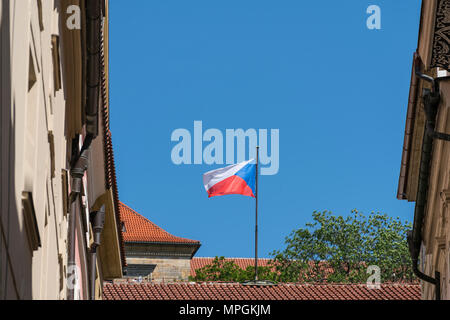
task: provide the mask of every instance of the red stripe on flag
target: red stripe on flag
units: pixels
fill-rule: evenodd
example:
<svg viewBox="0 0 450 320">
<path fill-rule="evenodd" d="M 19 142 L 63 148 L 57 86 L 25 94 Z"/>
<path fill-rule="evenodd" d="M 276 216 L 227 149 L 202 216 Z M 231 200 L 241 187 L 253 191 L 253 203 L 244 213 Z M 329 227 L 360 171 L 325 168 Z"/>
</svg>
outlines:
<svg viewBox="0 0 450 320">
<path fill-rule="evenodd" d="M 234 175 L 221 181 L 214 185 L 208 190 L 209 198 L 211 197 L 218 196 L 234 194 L 238 194 L 246 196 L 255 197 L 251 188 L 247 184 L 245 180 L 238 176 Z"/>
</svg>

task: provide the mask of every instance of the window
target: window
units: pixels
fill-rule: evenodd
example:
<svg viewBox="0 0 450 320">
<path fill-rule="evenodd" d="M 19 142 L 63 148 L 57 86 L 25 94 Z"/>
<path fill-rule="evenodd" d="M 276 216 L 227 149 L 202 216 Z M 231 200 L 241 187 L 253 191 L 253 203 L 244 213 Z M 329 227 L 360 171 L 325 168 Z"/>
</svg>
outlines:
<svg viewBox="0 0 450 320">
<path fill-rule="evenodd" d="M 53 61 L 54 81 L 54 91 L 55 93 L 61 89 L 61 70 L 60 65 L 59 44 L 59 37 L 56 35 L 52 35 L 52 57 Z"/>
<path fill-rule="evenodd" d="M 63 211 L 64 217 L 67 215 L 69 206 L 69 199 L 68 194 L 69 192 L 68 171 L 64 169 L 62 169 L 61 178 L 62 176 L 62 195 L 63 207 Z"/>
<path fill-rule="evenodd" d="M 156 267 L 156 265 L 152 264 L 128 264 L 127 267 L 127 277 L 146 277 L 150 276 Z"/>
<path fill-rule="evenodd" d="M 22 197 L 23 212 L 26 231 L 28 239 L 29 244 L 32 251 L 36 251 L 41 245 L 41 241 L 38 228 L 32 196 L 31 192 L 23 192 Z"/>
</svg>

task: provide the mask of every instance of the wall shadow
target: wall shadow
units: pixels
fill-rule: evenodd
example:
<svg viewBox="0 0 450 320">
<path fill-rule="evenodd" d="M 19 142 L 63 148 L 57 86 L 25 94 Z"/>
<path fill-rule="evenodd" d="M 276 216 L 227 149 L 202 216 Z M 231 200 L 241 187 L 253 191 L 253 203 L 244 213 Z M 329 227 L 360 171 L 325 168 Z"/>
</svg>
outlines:
<svg viewBox="0 0 450 320">
<path fill-rule="evenodd" d="M 23 214 L 22 207 L 17 208 L 16 200 L 22 196 L 16 194 L 15 176 L 17 159 L 16 158 L 16 141 L 15 137 L 16 123 L 15 113 L 16 107 L 25 108 L 25 106 L 16 106 L 12 93 L 12 82 L 11 37 L 12 32 L 10 24 L 14 20 L 10 16 L 10 6 L 15 4 L 12 0 L 0 0 L 0 37 L 1 41 L 0 54 L 0 73 L 1 91 L 0 100 L 1 104 L 0 117 L 0 232 L 0 299 L 4 300 L 25 299 L 32 299 L 32 256 L 27 239 L 26 231 L 19 220 L 19 215 Z"/>
</svg>

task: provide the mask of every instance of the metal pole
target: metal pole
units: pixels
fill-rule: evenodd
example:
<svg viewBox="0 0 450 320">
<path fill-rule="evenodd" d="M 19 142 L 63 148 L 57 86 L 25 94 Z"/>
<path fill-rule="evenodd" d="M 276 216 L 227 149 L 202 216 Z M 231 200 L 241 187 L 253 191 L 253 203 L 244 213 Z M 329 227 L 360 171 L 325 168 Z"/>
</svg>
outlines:
<svg viewBox="0 0 450 320">
<path fill-rule="evenodd" d="M 259 146 L 257 146 L 256 149 L 256 171 L 255 192 L 255 242 L 255 281 L 258 281 L 258 173 L 259 153 Z"/>
</svg>

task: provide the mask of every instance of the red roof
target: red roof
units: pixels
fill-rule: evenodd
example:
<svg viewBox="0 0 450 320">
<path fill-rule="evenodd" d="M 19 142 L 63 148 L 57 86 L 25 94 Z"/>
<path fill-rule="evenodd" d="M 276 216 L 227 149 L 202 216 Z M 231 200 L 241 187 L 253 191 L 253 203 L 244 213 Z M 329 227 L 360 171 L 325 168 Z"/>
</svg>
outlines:
<svg viewBox="0 0 450 320">
<path fill-rule="evenodd" d="M 211 264 L 215 258 L 207 257 L 199 257 L 191 259 L 191 265 L 190 276 L 195 277 L 196 275 L 196 270 Z M 238 265 L 241 269 L 246 270 L 250 266 L 254 267 L 254 258 L 224 258 L 225 262 L 230 261 L 234 261 L 234 263 Z M 320 265 L 326 276 L 334 272 L 331 267 L 327 266 L 326 262 L 319 262 Z M 258 261 L 258 266 L 269 266 L 269 262 L 274 260 L 273 259 L 261 258 Z M 309 265 L 312 267 L 316 264 L 312 260 Z M 277 270 L 273 266 L 272 271 Z"/>
<path fill-rule="evenodd" d="M 117 284 L 105 283 L 103 290 L 103 299 L 108 300 L 420 300 L 421 296 L 420 285 L 402 284 L 383 284 L 380 289 L 370 289 L 364 284 L 280 284 L 273 286 L 247 286 L 237 283 L 226 283 L 214 282 L 212 283 L 183 283 L 161 284 L 148 283 L 134 284 Z"/>
<path fill-rule="evenodd" d="M 120 212 L 121 220 L 124 224 L 123 238 L 125 242 L 149 242 L 168 243 L 191 244 L 200 244 L 200 241 L 178 237 L 169 233 L 121 202 L 120 203 Z"/>
<path fill-rule="evenodd" d="M 215 258 L 207 257 L 194 257 L 191 261 L 191 268 L 190 275 L 194 278 L 196 274 L 196 270 L 206 266 L 212 264 Z M 226 262 L 230 261 L 234 261 L 240 268 L 244 270 L 250 266 L 254 266 L 254 262 L 255 262 L 254 258 L 225 258 L 224 261 Z M 272 259 L 261 258 L 263 259 L 258 259 L 258 266 L 267 266 Z"/>
</svg>

